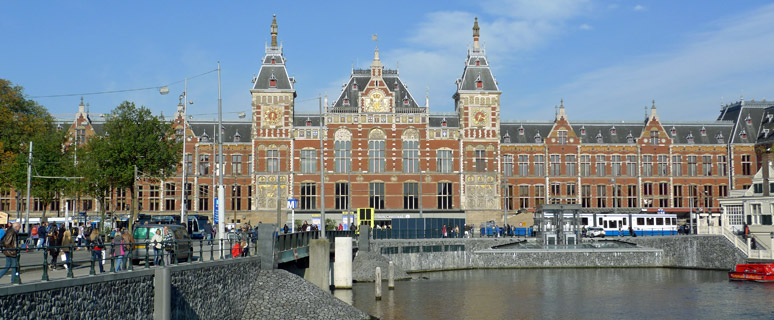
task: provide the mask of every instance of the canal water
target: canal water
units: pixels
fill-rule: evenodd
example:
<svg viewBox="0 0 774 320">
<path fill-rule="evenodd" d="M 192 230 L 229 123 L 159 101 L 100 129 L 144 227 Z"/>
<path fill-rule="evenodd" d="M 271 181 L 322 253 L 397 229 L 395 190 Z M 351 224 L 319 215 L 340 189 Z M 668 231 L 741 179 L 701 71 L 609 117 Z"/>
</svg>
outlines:
<svg viewBox="0 0 774 320">
<path fill-rule="evenodd" d="M 337 297 L 374 316 L 384 319 L 774 319 L 774 283 L 729 282 L 726 272 L 715 271 L 648 268 L 644 269 L 513 269 L 452 271 L 412 274 L 417 280 L 396 282 L 395 290 L 387 290 L 387 282 L 383 283 L 383 296 L 381 301 L 374 301 L 374 283 L 355 283 L 352 290 L 335 290 Z"/>
</svg>

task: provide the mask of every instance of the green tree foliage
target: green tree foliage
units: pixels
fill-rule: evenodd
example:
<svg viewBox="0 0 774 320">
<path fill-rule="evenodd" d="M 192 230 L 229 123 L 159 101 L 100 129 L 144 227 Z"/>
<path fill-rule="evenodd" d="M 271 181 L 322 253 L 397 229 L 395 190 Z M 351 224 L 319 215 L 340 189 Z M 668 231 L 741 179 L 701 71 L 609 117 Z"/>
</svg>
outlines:
<svg viewBox="0 0 774 320">
<path fill-rule="evenodd" d="M 134 192 L 135 181 L 134 176 L 134 166 L 136 166 L 141 176 L 159 180 L 165 179 L 174 174 L 181 161 L 182 149 L 182 143 L 175 141 L 171 123 L 158 116 L 154 116 L 148 108 L 142 106 L 138 108 L 134 103 L 125 101 L 110 113 L 107 117 L 102 135 L 90 139 L 88 143 L 86 161 L 83 168 L 92 195 L 99 197 L 98 193 L 103 192 L 105 187 L 129 190 L 133 199 L 136 198 Z M 136 217 L 136 208 L 132 205 L 132 222 Z"/>
<path fill-rule="evenodd" d="M 90 138 L 85 148 L 85 152 L 79 152 L 80 157 L 77 167 L 77 171 L 85 178 L 83 182 L 75 186 L 78 192 L 84 192 L 94 197 L 100 203 L 101 223 L 105 222 L 105 200 L 113 187 L 118 184 L 115 175 L 111 157 L 112 152 L 109 139 L 104 136 L 95 136 Z"/>
<path fill-rule="evenodd" d="M 53 119 L 44 107 L 39 105 L 35 101 L 25 98 L 22 87 L 13 85 L 10 81 L 0 78 L 0 189 L 5 189 L 11 187 L 13 180 L 13 172 L 17 155 L 27 153 L 30 141 L 37 134 L 45 131 L 52 127 Z"/>
<path fill-rule="evenodd" d="M 33 144 L 32 171 L 32 177 L 30 187 L 32 196 L 38 199 L 44 206 L 42 217 L 45 218 L 48 205 L 58 199 L 70 182 L 60 178 L 72 173 L 73 162 L 70 158 L 70 154 L 64 146 L 67 139 L 67 131 L 50 126 L 38 132 L 32 139 Z M 17 154 L 15 164 L 12 171 L 13 185 L 17 190 L 26 190 L 27 176 L 27 169 L 29 145 L 27 142 L 27 150 Z"/>
</svg>

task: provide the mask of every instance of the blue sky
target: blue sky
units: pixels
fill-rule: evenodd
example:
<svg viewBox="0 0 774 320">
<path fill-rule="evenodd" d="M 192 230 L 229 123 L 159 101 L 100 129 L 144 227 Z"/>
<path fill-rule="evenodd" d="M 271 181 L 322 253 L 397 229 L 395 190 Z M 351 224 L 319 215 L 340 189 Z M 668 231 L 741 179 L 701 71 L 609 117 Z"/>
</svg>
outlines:
<svg viewBox="0 0 774 320">
<path fill-rule="evenodd" d="M 461 75 L 474 16 L 479 16 L 481 35 L 502 92 L 502 118 L 512 120 L 553 120 L 554 106 L 563 98 L 570 120 L 643 120 L 644 108 L 655 99 L 662 120 L 715 120 L 722 100 L 774 98 L 774 5 L 765 1 L 608 1 L 452 0 L 443 2 L 407 1 L 377 2 L 283 1 L 187 1 L 77 2 L 3 1 L 0 5 L 0 24 L 4 45 L 0 52 L 0 76 L 24 87 L 30 97 L 152 87 L 170 83 L 215 69 L 217 61 L 221 61 L 225 118 L 235 118 L 237 112 L 250 110 L 250 80 L 258 71 L 273 14 L 277 13 L 280 40 L 284 43 L 289 72 L 297 81 L 297 111 L 317 111 L 317 95 L 327 92 L 331 100 L 337 96 L 353 65 L 367 68 L 373 56 L 372 34 L 378 34 L 381 59 L 389 69 L 399 65 L 401 77 L 415 97 L 422 97 L 429 89 L 431 112 L 453 112 L 454 81 Z M 170 86 L 171 93 L 162 97 L 156 90 L 85 96 L 92 113 L 107 113 L 125 99 L 171 116 L 183 83 Z M 213 73 L 189 81 L 190 114 L 199 119 L 214 118 L 217 110 L 217 76 Z M 70 117 L 76 112 L 80 97 L 34 98 L 58 116 Z"/>
</svg>

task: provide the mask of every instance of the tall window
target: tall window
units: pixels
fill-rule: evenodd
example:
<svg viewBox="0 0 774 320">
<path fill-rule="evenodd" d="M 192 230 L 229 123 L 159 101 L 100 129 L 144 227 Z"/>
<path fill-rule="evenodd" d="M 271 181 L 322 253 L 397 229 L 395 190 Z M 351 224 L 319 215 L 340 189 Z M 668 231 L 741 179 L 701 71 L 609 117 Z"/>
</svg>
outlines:
<svg viewBox="0 0 774 320">
<path fill-rule="evenodd" d="M 198 188 L 198 203 L 197 207 L 199 211 L 204 211 L 209 210 L 209 203 L 210 205 L 209 196 L 209 190 L 208 185 L 199 185 Z"/>
<path fill-rule="evenodd" d="M 519 195 L 519 208 L 528 208 L 529 206 L 529 186 L 527 185 L 520 185 L 518 189 Z"/>
<path fill-rule="evenodd" d="M 680 155 L 673 155 L 672 158 L 672 172 L 674 177 L 677 177 L 682 176 L 682 156 Z"/>
<path fill-rule="evenodd" d="M 581 155 L 580 158 L 580 175 L 583 177 L 587 177 L 591 175 L 590 169 L 591 167 L 591 156 L 589 155 Z"/>
<path fill-rule="evenodd" d="M 627 169 L 627 175 L 633 177 L 637 176 L 638 175 L 637 164 L 637 156 L 635 155 L 627 155 L 626 157 L 627 165 L 626 163 Z"/>
<path fill-rule="evenodd" d="M 703 204 L 705 208 L 709 208 L 713 206 L 713 189 L 711 185 L 705 185 L 704 188 L 704 199 Z"/>
<path fill-rule="evenodd" d="M 403 209 L 418 209 L 419 202 L 418 195 L 418 182 L 405 182 L 403 185 Z"/>
<path fill-rule="evenodd" d="M 585 184 L 580 187 L 582 187 L 581 200 L 582 207 L 586 208 L 591 207 L 591 185 L 587 185 Z"/>
<path fill-rule="evenodd" d="M 606 156 L 604 155 L 596 155 L 596 175 L 599 176 L 606 176 Z"/>
<path fill-rule="evenodd" d="M 653 156 L 651 155 L 643 155 L 642 158 L 642 175 L 645 176 L 652 176 L 653 162 Z"/>
<path fill-rule="evenodd" d="M 569 176 L 576 176 L 576 168 L 577 164 L 576 159 L 576 155 L 572 154 L 567 154 L 569 155 L 565 155 L 565 167 L 566 175 Z"/>
<path fill-rule="evenodd" d="M 612 193 L 613 199 L 612 207 L 621 207 L 623 199 L 622 198 L 623 195 L 622 190 L 622 186 L 617 184 L 616 184 L 612 186 L 613 195 Z"/>
<path fill-rule="evenodd" d="M 741 158 L 742 174 L 745 175 L 750 175 L 752 174 L 751 169 L 751 156 L 749 155 L 742 155 Z"/>
<path fill-rule="evenodd" d="M 668 155 L 657 155 L 657 175 L 660 176 L 668 176 L 668 162 L 669 158 Z"/>
<path fill-rule="evenodd" d="M 550 170 L 551 176 L 560 176 L 561 174 L 561 159 L 560 155 L 556 154 L 552 154 L 551 156 L 550 154 Z"/>
<path fill-rule="evenodd" d="M 638 195 L 637 194 L 637 186 L 635 185 L 628 185 L 627 188 L 627 207 L 631 208 L 638 207 L 639 207 L 637 200 Z"/>
<path fill-rule="evenodd" d="M 552 204 L 557 204 L 561 203 L 561 184 L 557 182 L 552 182 L 550 185 L 550 193 L 549 197 L 551 205 Z"/>
<path fill-rule="evenodd" d="M 477 172 L 486 172 L 486 150 L 482 149 L 478 149 L 476 150 L 475 151 L 475 158 L 474 156 L 475 170 Z"/>
<path fill-rule="evenodd" d="M 237 155 L 232 155 L 232 174 L 235 175 L 241 175 L 242 173 L 242 155 L 236 154 Z"/>
<path fill-rule="evenodd" d="M 345 129 L 340 129 L 335 132 L 334 151 L 334 162 L 335 172 L 342 173 L 351 172 L 351 141 L 352 133 Z"/>
<path fill-rule="evenodd" d="M 313 182 L 309 183 L 301 183 L 300 209 L 305 210 L 316 209 L 316 183 Z"/>
<path fill-rule="evenodd" d="M 535 203 L 536 207 L 541 205 L 545 203 L 545 198 L 546 194 L 545 185 L 541 184 L 534 186 L 535 194 Z"/>
<path fill-rule="evenodd" d="M 658 185 L 659 196 L 658 203 L 659 207 L 663 208 L 668 206 L 669 195 L 668 184 L 667 182 L 660 182 Z"/>
<path fill-rule="evenodd" d="M 418 173 L 420 160 L 419 159 L 419 142 L 416 140 L 408 140 L 410 141 L 403 140 L 403 173 Z"/>
<path fill-rule="evenodd" d="M 513 167 L 514 165 L 513 161 L 514 161 L 513 155 L 508 154 L 510 155 L 503 155 L 503 159 L 502 163 L 503 167 L 503 172 L 504 176 L 509 177 L 513 176 Z"/>
<path fill-rule="evenodd" d="M 187 175 L 193 175 L 194 171 L 193 156 L 193 154 L 187 154 L 189 153 L 185 154 L 186 172 Z"/>
<path fill-rule="evenodd" d="M 726 185 L 719 185 L 718 188 L 718 196 L 721 197 L 727 197 L 728 195 L 728 186 Z"/>
<path fill-rule="evenodd" d="M 728 168 L 727 157 L 724 155 L 719 155 L 717 156 L 718 166 L 718 175 L 723 176 L 727 176 L 728 172 Z"/>
<path fill-rule="evenodd" d="M 507 210 L 513 210 L 514 208 L 514 186 L 512 185 L 507 185 L 504 190 L 505 194 L 504 196 L 506 203 Z"/>
<path fill-rule="evenodd" d="M 199 175 L 208 175 L 209 173 L 210 164 L 209 159 L 209 155 L 200 155 L 199 158 Z"/>
<path fill-rule="evenodd" d="M 436 155 L 437 159 L 436 160 L 437 169 L 439 173 L 452 173 L 452 166 L 453 162 L 452 157 L 452 150 L 437 150 Z"/>
<path fill-rule="evenodd" d="M 557 131 L 558 135 L 557 137 L 558 143 L 559 144 L 566 144 L 567 142 L 567 131 L 565 130 L 561 130 Z"/>
<path fill-rule="evenodd" d="M 712 156 L 706 155 L 702 157 L 702 175 L 705 176 L 712 176 Z"/>
<path fill-rule="evenodd" d="M 697 169 L 697 156 L 691 155 L 686 157 L 687 159 L 687 175 L 690 176 L 697 176 L 698 172 Z"/>
<path fill-rule="evenodd" d="M 176 191 L 176 187 L 175 183 L 165 183 L 164 186 L 164 194 L 165 198 L 164 201 L 165 207 L 164 205 L 165 210 L 175 210 Z"/>
<path fill-rule="evenodd" d="M 385 171 L 385 140 L 369 140 L 368 144 L 369 146 L 369 172 L 374 173 L 381 173 Z"/>
<path fill-rule="evenodd" d="M 159 186 L 157 185 L 150 185 L 149 188 L 149 210 L 152 211 L 160 211 L 161 207 L 160 206 L 160 195 Z"/>
<path fill-rule="evenodd" d="M 312 149 L 304 149 L 300 151 L 301 153 L 301 173 L 315 173 L 317 168 L 316 150 Z"/>
<path fill-rule="evenodd" d="M 612 155 L 611 158 L 611 174 L 614 176 L 619 176 L 621 175 L 622 163 L 622 156 L 620 155 Z"/>
<path fill-rule="evenodd" d="M 385 191 L 383 182 L 370 182 L 369 185 L 369 207 L 376 209 L 384 209 Z"/>
<path fill-rule="evenodd" d="M 242 186 L 237 185 L 233 185 L 231 189 L 231 206 L 232 210 L 238 211 L 242 210 Z"/>
<path fill-rule="evenodd" d="M 653 145 L 657 145 L 658 143 L 658 132 L 657 130 L 654 130 L 650 131 L 650 144 Z"/>
<path fill-rule="evenodd" d="M 254 167 L 253 161 L 253 157 L 251 153 L 249 156 L 248 154 L 247 167 L 247 175 L 253 176 L 252 175 L 253 171 L 253 165 Z M 250 203 L 249 200 L 248 203 Z"/>
<path fill-rule="evenodd" d="M 534 170 L 535 170 L 534 174 L 537 176 L 544 176 L 545 174 L 545 162 L 544 155 L 534 155 Z"/>
<path fill-rule="evenodd" d="M 349 198 L 349 184 L 345 182 L 337 182 L 335 185 L 335 209 L 344 210 L 348 208 Z"/>
<path fill-rule="evenodd" d="M 606 190 L 607 185 L 597 185 L 596 200 L 596 205 L 598 208 L 602 208 L 607 207 Z"/>
<path fill-rule="evenodd" d="M 279 150 L 276 149 L 266 150 L 266 171 L 272 173 L 279 172 Z"/>
<path fill-rule="evenodd" d="M 524 177 L 529 176 L 529 156 L 527 155 L 522 154 L 518 155 L 518 170 L 519 176 Z"/>
<path fill-rule="evenodd" d="M 437 185 L 437 209 L 453 209 L 453 204 L 452 183 L 450 182 L 439 182 Z"/>
<path fill-rule="evenodd" d="M 673 188 L 673 207 L 679 208 L 683 207 L 683 186 L 681 185 L 674 185 Z"/>
</svg>

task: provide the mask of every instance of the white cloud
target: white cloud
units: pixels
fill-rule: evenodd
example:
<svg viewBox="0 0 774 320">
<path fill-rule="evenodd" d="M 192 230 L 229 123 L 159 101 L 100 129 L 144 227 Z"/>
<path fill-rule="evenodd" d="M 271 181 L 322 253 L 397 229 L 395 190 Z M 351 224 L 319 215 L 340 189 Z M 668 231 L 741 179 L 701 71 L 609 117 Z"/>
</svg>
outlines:
<svg viewBox="0 0 774 320">
<path fill-rule="evenodd" d="M 713 23 L 715 30 L 698 34 L 689 35 L 684 46 L 676 50 L 657 54 L 635 57 L 624 63 L 613 65 L 580 75 L 555 89 L 534 93 L 518 104 L 538 106 L 545 104 L 544 97 L 563 96 L 570 115 L 575 110 L 577 119 L 589 119 L 589 114 L 583 114 L 582 110 L 594 110 L 594 114 L 600 114 L 609 119 L 630 119 L 640 116 L 642 106 L 649 105 L 651 99 L 655 99 L 662 119 L 676 120 L 685 119 L 711 119 L 716 116 L 721 97 L 738 97 L 742 89 L 747 97 L 762 98 L 772 92 L 770 76 L 774 71 L 774 61 L 770 54 L 774 49 L 774 29 L 769 27 L 774 17 L 774 5 L 770 5 Z M 538 117 L 546 118 L 550 114 L 543 109 Z M 522 114 L 518 117 L 526 117 L 530 114 Z"/>
<path fill-rule="evenodd" d="M 582 30 L 592 30 L 593 28 L 593 27 L 587 24 L 582 24 L 578 27 Z"/>
<path fill-rule="evenodd" d="M 633 10 L 638 11 L 642 11 L 646 9 L 644 6 L 638 4 L 633 7 Z"/>
<path fill-rule="evenodd" d="M 545 0 L 538 1 L 530 0 L 486 0 L 481 4 L 485 12 L 493 15 L 502 16 L 527 20 L 547 20 L 566 19 L 577 15 L 586 10 L 590 1 L 586 0 L 553 0 L 549 1 Z"/>
</svg>

